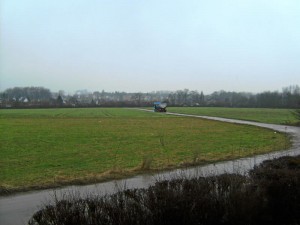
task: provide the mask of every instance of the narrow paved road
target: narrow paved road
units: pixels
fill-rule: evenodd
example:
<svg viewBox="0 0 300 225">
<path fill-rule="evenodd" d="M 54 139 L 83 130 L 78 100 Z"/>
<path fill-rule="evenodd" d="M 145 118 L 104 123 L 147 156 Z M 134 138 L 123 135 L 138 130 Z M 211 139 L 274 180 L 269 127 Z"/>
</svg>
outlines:
<svg viewBox="0 0 300 225">
<path fill-rule="evenodd" d="M 174 177 L 183 176 L 189 177 L 202 175 L 219 174 L 226 172 L 234 172 L 245 173 L 255 165 L 258 164 L 264 160 L 285 155 L 300 155 L 300 128 L 298 127 L 287 126 L 268 124 L 238 120 L 213 117 L 192 115 L 173 113 L 166 113 L 170 115 L 201 118 L 220 121 L 241 124 L 245 124 L 268 128 L 276 131 L 289 133 L 292 136 L 293 144 L 292 148 L 288 150 L 251 157 L 208 165 L 185 169 L 179 169 L 168 172 L 164 172 L 154 175 L 141 175 L 131 178 L 91 185 L 79 186 L 70 186 L 54 190 L 48 190 L 36 191 L 24 193 L 20 193 L 12 196 L 0 197 L 0 225 L 24 225 L 38 208 L 45 203 L 49 203 L 51 200 L 55 191 L 59 196 L 69 192 L 77 192 L 84 196 L 86 193 L 103 194 L 107 194 L 115 192 L 125 187 L 128 188 L 142 188 L 147 187 L 156 181 L 162 179 L 169 179 Z M 144 110 L 146 111 L 153 112 L 150 110 Z"/>
</svg>

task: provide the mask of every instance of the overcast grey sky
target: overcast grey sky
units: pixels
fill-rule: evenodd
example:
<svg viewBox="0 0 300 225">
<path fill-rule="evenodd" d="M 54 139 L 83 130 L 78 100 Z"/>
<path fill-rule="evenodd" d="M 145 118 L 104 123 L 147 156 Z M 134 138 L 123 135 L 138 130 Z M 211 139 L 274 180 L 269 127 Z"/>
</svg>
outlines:
<svg viewBox="0 0 300 225">
<path fill-rule="evenodd" d="M 258 92 L 268 90 L 280 90 L 284 86 L 300 84 L 300 0 L 170 0 L 55 0 L 0 0 L 0 90 L 17 86 L 43 86 L 55 91 L 62 89 L 70 93 L 79 89 L 134 92 L 139 91 L 176 90 L 185 88 L 202 91 L 207 94 L 217 90 Z"/>
</svg>

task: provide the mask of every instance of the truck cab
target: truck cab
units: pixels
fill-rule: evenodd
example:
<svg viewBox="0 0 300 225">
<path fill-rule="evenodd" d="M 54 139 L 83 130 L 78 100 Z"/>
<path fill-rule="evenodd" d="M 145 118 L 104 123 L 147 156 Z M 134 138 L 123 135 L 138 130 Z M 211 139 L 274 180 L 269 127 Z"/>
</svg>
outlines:
<svg viewBox="0 0 300 225">
<path fill-rule="evenodd" d="M 166 108 L 167 104 L 168 103 L 154 102 L 154 112 L 167 112 Z"/>
</svg>

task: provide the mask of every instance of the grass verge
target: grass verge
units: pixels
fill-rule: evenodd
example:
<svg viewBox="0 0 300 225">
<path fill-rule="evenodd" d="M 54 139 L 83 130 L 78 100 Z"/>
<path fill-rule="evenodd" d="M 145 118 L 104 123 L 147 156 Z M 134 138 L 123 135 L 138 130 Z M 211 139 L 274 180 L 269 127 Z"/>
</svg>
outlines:
<svg viewBox="0 0 300 225">
<path fill-rule="evenodd" d="M 278 109 L 256 108 L 236 108 L 214 107 L 168 107 L 168 112 L 172 112 L 189 114 L 196 115 L 209 116 L 236 119 L 266 123 L 274 124 L 295 125 L 299 125 L 299 122 L 293 113 L 293 109 Z"/>
</svg>

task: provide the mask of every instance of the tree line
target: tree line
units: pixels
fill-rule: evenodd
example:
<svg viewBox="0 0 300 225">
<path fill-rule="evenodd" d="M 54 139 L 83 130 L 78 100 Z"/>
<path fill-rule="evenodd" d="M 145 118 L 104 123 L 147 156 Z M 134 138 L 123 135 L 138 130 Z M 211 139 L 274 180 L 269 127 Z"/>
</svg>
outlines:
<svg viewBox="0 0 300 225">
<path fill-rule="evenodd" d="M 73 94 L 67 94 L 63 91 L 56 92 L 52 92 L 48 89 L 43 87 L 16 87 L 7 89 L 0 93 L 0 108 L 30 108 L 65 107 L 131 107 L 152 106 L 154 101 L 160 101 L 168 103 L 169 106 L 190 106 L 199 107 L 203 106 L 214 107 L 241 107 L 274 108 L 300 108 L 300 88 L 297 84 L 292 86 L 284 87 L 281 92 L 277 91 L 267 91 L 255 94 L 254 93 L 240 92 L 217 91 L 206 95 L 202 92 L 186 89 L 174 91 L 160 91 L 144 93 L 140 92 L 133 93 L 121 92 L 114 92 L 98 91 L 90 92 L 86 90 L 77 91 Z"/>
</svg>

